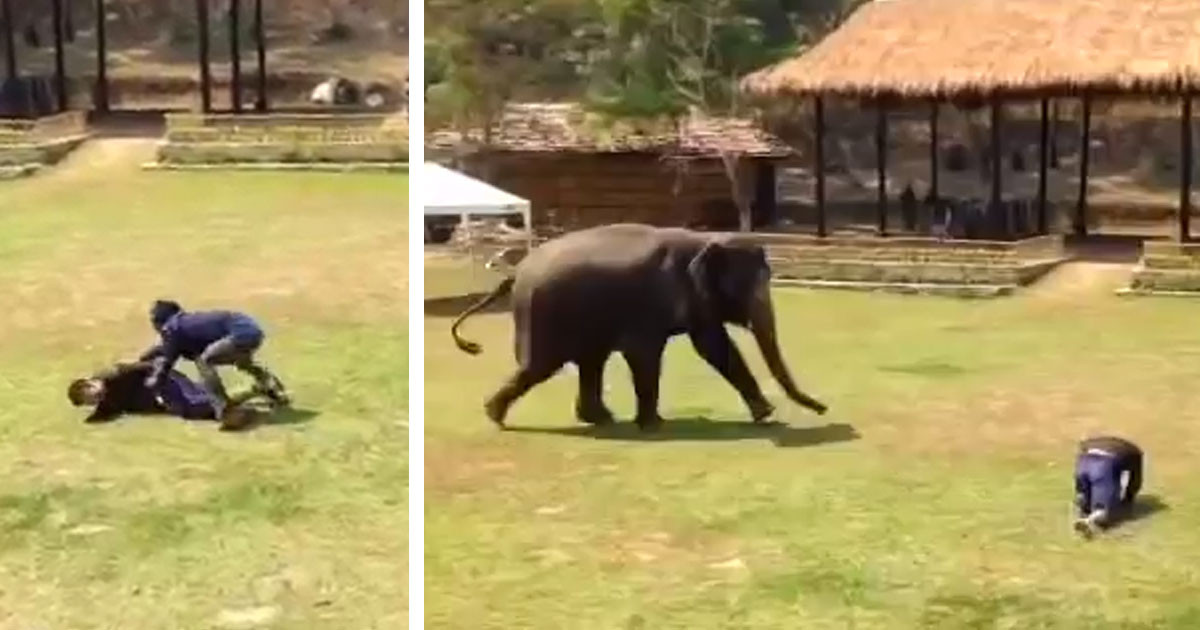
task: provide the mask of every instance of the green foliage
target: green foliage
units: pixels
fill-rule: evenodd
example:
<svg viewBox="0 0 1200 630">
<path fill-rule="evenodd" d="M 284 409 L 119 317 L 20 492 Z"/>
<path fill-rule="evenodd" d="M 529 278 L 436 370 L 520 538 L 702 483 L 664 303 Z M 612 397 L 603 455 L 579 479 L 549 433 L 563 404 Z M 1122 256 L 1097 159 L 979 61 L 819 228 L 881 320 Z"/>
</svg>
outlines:
<svg viewBox="0 0 1200 630">
<path fill-rule="evenodd" d="M 448 124 L 477 126 L 492 120 L 506 102 L 516 99 L 583 98 L 592 109 L 611 118 L 647 118 L 679 116 L 690 107 L 723 112 L 737 109 L 737 79 L 745 73 L 794 53 L 830 29 L 862 0 L 715 0 L 699 2 L 684 0 L 432 0 L 427 3 L 426 80 L 427 117 L 432 128 Z"/>
</svg>

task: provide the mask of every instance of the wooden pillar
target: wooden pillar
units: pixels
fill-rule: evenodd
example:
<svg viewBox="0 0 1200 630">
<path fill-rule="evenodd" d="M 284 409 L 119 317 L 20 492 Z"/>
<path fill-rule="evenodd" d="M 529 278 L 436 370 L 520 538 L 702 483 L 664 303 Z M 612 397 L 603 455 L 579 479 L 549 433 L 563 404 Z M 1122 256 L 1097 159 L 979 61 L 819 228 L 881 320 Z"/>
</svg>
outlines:
<svg viewBox="0 0 1200 630">
<path fill-rule="evenodd" d="M 263 9 L 263 0 L 255 0 L 254 17 L 254 25 L 257 54 L 257 84 L 258 98 L 256 102 L 256 110 L 260 112 L 266 112 L 268 108 L 266 56 L 266 45 Z"/>
<path fill-rule="evenodd" d="M 824 237 L 828 234 L 825 198 L 825 173 L 824 144 L 825 128 L 824 105 L 822 97 L 818 96 L 814 100 L 814 116 L 815 138 L 814 163 L 813 167 L 815 176 L 815 195 L 817 230 L 817 236 Z"/>
<path fill-rule="evenodd" d="M 64 51 L 64 36 L 63 29 L 64 25 L 63 6 L 63 0 L 52 0 L 51 4 L 52 12 L 52 24 L 55 58 L 54 68 L 55 88 L 58 93 L 58 111 L 65 111 L 68 107 L 68 98 L 66 82 Z"/>
<path fill-rule="evenodd" d="M 199 46 L 200 82 L 202 111 L 207 113 L 212 111 L 211 90 L 211 81 L 209 51 L 210 42 L 208 0 L 196 0 Z"/>
<path fill-rule="evenodd" d="M 95 26 L 97 51 L 96 56 L 96 71 L 97 75 L 94 100 L 94 107 L 98 112 L 107 113 L 110 107 L 109 100 L 109 89 L 107 69 L 106 0 L 95 0 L 96 21 Z"/>
<path fill-rule="evenodd" d="M 1051 111 L 1051 126 L 1049 156 L 1049 167 L 1055 169 L 1059 168 L 1058 138 L 1060 118 L 1060 108 L 1057 100 L 1051 99 L 1050 103 Z"/>
<path fill-rule="evenodd" d="M 230 47 L 231 72 L 230 97 L 232 110 L 236 113 L 242 113 L 241 85 L 240 22 L 240 0 L 229 0 L 228 19 Z"/>
<path fill-rule="evenodd" d="M 930 171 L 929 197 L 935 200 L 940 199 L 939 177 L 940 173 L 939 158 L 939 104 L 935 101 L 931 103 L 929 124 L 930 130 L 930 145 L 929 149 Z"/>
<path fill-rule="evenodd" d="M 887 208 L 886 171 L 887 149 L 887 112 L 884 104 L 881 100 L 877 105 L 876 143 L 877 163 L 877 234 L 882 237 L 887 235 Z"/>
<path fill-rule="evenodd" d="M 0 0 L 0 21 L 2 21 L 4 26 L 4 37 L 6 78 L 11 79 L 16 78 L 18 74 L 17 67 L 17 59 L 15 45 L 15 26 L 13 22 L 13 14 L 11 6 L 11 0 Z"/>
<path fill-rule="evenodd" d="M 1193 164 L 1192 111 L 1192 97 L 1191 93 L 1185 93 L 1182 97 L 1180 135 L 1181 165 L 1181 182 L 1180 203 L 1178 219 L 1178 240 L 1183 243 L 1190 240 L 1191 191 Z"/>
<path fill-rule="evenodd" d="M 1039 165 L 1037 199 L 1037 233 L 1042 234 L 1048 233 L 1047 190 L 1049 124 L 1050 120 L 1048 99 L 1042 98 L 1040 104 L 1039 155 Z"/>
<path fill-rule="evenodd" d="M 1074 233 L 1083 236 L 1087 234 L 1087 224 L 1086 219 L 1090 150 L 1091 96 L 1085 92 L 1082 101 L 1079 184 L 1076 211 L 1074 222 Z"/>
</svg>

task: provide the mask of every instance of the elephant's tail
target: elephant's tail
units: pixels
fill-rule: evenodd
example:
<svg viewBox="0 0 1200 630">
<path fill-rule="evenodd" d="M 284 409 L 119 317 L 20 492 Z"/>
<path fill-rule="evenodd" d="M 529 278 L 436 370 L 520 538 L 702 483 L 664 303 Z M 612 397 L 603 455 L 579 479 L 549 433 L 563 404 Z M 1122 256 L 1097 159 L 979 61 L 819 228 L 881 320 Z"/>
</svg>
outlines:
<svg viewBox="0 0 1200 630">
<path fill-rule="evenodd" d="M 514 277 L 507 277 L 487 296 L 459 315 L 452 325 L 450 332 L 457 346 L 463 351 L 473 355 L 478 354 L 482 351 L 482 346 L 475 342 L 462 339 L 458 333 L 458 327 L 471 315 L 485 308 L 497 300 L 509 294 L 514 281 Z"/>
</svg>

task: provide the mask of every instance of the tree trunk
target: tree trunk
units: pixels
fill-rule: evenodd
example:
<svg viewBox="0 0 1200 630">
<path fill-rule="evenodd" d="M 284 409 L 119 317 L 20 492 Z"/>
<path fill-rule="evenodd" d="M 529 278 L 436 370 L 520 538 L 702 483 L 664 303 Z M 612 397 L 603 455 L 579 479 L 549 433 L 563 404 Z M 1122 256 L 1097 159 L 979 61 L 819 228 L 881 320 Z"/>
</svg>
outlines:
<svg viewBox="0 0 1200 630">
<path fill-rule="evenodd" d="M 745 191 L 742 185 L 740 169 L 741 158 L 740 154 L 729 152 L 722 152 L 721 157 L 725 172 L 731 187 L 732 197 L 738 212 L 739 224 L 739 231 L 750 232 L 753 228 L 751 205 L 746 197 Z"/>
</svg>

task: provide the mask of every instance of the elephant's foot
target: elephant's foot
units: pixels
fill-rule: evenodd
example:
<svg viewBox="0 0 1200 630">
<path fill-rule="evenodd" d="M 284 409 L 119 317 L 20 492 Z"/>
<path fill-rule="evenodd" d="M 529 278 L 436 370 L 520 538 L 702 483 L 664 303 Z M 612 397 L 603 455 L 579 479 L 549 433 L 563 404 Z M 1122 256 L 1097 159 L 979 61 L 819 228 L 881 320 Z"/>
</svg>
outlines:
<svg viewBox="0 0 1200 630">
<path fill-rule="evenodd" d="M 748 401 L 747 404 L 751 413 L 752 419 L 754 423 L 761 423 L 772 415 L 776 408 L 769 402 L 764 399 L 756 401 Z"/>
<path fill-rule="evenodd" d="M 507 410 L 507 406 L 501 401 L 492 398 L 485 405 L 485 411 L 489 419 L 501 428 L 506 428 L 504 423 Z"/>
<path fill-rule="evenodd" d="M 593 425 L 601 426 L 613 424 L 615 421 L 615 417 L 604 405 L 590 406 L 576 405 L 576 417 L 581 422 Z"/>
<path fill-rule="evenodd" d="M 647 414 L 645 415 L 640 415 L 635 418 L 635 424 L 644 432 L 656 431 L 661 427 L 664 421 L 658 414 Z"/>
</svg>

